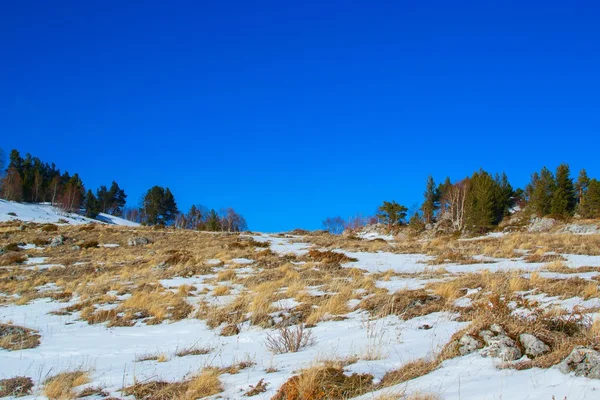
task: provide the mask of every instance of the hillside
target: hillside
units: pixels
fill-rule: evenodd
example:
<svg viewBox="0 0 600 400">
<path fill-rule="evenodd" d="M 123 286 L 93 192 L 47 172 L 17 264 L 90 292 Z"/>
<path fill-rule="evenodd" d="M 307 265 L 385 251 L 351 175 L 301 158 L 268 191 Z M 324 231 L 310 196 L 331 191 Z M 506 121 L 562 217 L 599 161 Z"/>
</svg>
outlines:
<svg viewBox="0 0 600 400">
<path fill-rule="evenodd" d="M 372 240 L 309 232 L 302 234 L 230 234 L 96 224 L 51 226 L 19 225 L 9 222 L 1 224 L 0 291 L 0 376 L 5 385 L 23 383 L 29 398 L 115 397 L 133 399 L 167 398 L 286 399 L 356 398 L 365 399 L 498 399 L 502 398 L 553 399 L 593 399 L 600 388 L 600 353 L 595 352 L 600 328 L 596 320 L 600 306 L 600 238 L 595 234 L 533 233 L 523 232 L 463 240 L 448 237 L 429 240 L 382 238 Z M 30 218 L 40 218 L 41 208 L 28 208 Z"/>
<path fill-rule="evenodd" d="M 0 199 L 0 222 L 14 221 L 18 220 L 23 222 L 46 223 L 66 223 L 75 225 L 93 223 L 104 223 L 113 225 L 130 226 L 139 226 L 139 224 L 114 216 L 108 214 L 100 213 L 96 219 L 92 219 L 76 214 L 66 212 L 49 204 L 37 204 L 13 202 Z"/>
</svg>

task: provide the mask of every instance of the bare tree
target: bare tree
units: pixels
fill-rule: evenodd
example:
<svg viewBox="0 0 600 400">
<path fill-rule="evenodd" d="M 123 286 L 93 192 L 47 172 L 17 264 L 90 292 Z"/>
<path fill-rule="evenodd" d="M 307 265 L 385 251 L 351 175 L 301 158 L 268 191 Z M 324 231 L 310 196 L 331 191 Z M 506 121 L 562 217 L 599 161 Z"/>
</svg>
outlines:
<svg viewBox="0 0 600 400">
<path fill-rule="evenodd" d="M 14 168 L 9 168 L 5 178 L 3 178 L 2 193 L 2 197 L 7 200 L 16 201 L 22 201 L 23 193 L 23 184 L 22 179 L 18 171 Z"/>
<path fill-rule="evenodd" d="M 40 197 L 41 192 L 42 190 L 43 178 L 41 174 L 38 170 L 36 170 L 34 175 L 33 190 L 32 192 L 33 202 L 38 202 Z"/>
<path fill-rule="evenodd" d="M 324 230 L 328 231 L 329 233 L 338 235 L 342 233 L 346 227 L 346 223 L 342 217 L 338 216 L 334 217 L 329 217 L 324 220 L 322 224 Z"/>
</svg>

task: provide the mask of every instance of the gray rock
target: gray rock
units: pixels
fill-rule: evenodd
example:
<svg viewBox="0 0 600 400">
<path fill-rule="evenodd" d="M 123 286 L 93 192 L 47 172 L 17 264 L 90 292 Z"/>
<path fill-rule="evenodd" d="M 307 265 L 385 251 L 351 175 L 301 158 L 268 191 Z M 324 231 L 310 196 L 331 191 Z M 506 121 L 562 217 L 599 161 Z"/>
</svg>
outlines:
<svg viewBox="0 0 600 400">
<path fill-rule="evenodd" d="M 542 341 L 535 336 L 527 333 L 519 335 L 519 340 L 525 351 L 525 354 L 532 357 L 537 357 L 550 351 L 550 347 Z"/>
<path fill-rule="evenodd" d="M 476 339 L 470 335 L 466 334 L 460 338 L 459 342 L 459 353 L 462 355 L 466 355 L 471 353 L 481 348 L 482 348 L 482 344 Z"/>
<path fill-rule="evenodd" d="M 479 332 L 479 336 L 483 339 L 486 345 L 490 345 L 491 340 L 495 337 L 494 333 L 489 330 L 483 330 Z"/>
<path fill-rule="evenodd" d="M 528 229 L 529 232 L 547 232 L 551 230 L 556 224 L 556 220 L 549 218 L 543 217 L 545 218 L 535 218 L 531 219 Z"/>
<path fill-rule="evenodd" d="M 150 241 L 148 238 L 144 237 L 133 237 L 135 238 L 130 238 L 128 241 L 128 245 L 130 246 L 134 246 L 145 245 L 150 243 Z"/>
<path fill-rule="evenodd" d="M 65 238 L 61 235 L 59 235 L 51 239 L 50 246 L 51 247 L 57 247 L 63 245 L 64 243 Z"/>
<path fill-rule="evenodd" d="M 594 379 L 600 379 L 600 353 L 592 349 L 589 349 L 582 346 L 577 346 L 559 365 L 559 370 L 564 373 L 574 372 L 578 376 L 582 376 Z"/>
<path fill-rule="evenodd" d="M 515 341 L 506 335 L 500 335 L 492 337 L 486 336 L 484 339 L 487 345 L 480 354 L 485 357 L 496 357 L 501 359 L 504 361 L 512 361 L 521 358 L 522 354 Z"/>
<path fill-rule="evenodd" d="M 75 245 L 71 246 L 71 249 L 77 251 L 75 250 L 79 250 L 82 248 L 78 245 Z"/>
<path fill-rule="evenodd" d="M 498 324 L 495 323 L 491 325 L 489 329 L 494 333 L 500 335 L 506 335 L 506 333 L 504 329 Z"/>
</svg>

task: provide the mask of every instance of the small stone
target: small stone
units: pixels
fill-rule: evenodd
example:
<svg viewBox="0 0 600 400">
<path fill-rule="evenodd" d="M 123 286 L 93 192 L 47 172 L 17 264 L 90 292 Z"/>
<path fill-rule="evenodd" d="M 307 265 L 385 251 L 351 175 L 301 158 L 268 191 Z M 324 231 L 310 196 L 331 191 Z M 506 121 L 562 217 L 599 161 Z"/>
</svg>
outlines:
<svg viewBox="0 0 600 400">
<path fill-rule="evenodd" d="M 517 346 L 515 341 L 509 337 L 505 335 L 499 335 L 494 337 L 488 337 L 486 341 L 488 346 L 481 352 L 482 356 L 487 357 L 496 357 L 500 358 L 504 361 L 512 361 L 521 358 L 522 354 Z"/>
<path fill-rule="evenodd" d="M 495 335 L 489 330 L 483 330 L 479 332 L 479 337 L 481 337 L 487 345 L 490 345 L 490 341 L 494 338 Z"/>
<path fill-rule="evenodd" d="M 537 357 L 541 355 L 550 351 L 550 347 L 542 341 L 535 336 L 527 333 L 519 335 L 519 340 L 525 350 L 525 354 L 532 357 Z"/>
</svg>

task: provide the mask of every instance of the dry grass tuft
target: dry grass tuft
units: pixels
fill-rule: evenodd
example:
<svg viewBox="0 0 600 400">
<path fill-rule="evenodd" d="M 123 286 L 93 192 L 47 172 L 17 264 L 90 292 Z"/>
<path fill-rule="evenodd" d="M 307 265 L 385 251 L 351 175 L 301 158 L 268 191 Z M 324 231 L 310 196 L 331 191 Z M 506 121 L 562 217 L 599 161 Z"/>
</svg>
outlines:
<svg viewBox="0 0 600 400">
<path fill-rule="evenodd" d="M 123 394 L 127 396 L 132 396 L 136 399 L 153 400 L 193 400 L 217 394 L 223 391 L 223 387 L 219 379 L 221 372 L 218 368 L 204 368 L 200 374 L 188 380 L 179 382 L 151 381 L 152 382 L 137 383 L 123 389 Z"/>
<path fill-rule="evenodd" d="M 20 350 L 34 348 L 40 345 L 40 336 L 36 330 L 10 324 L 0 324 L 0 348 L 7 350 Z"/>
<path fill-rule="evenodd" d="M 412 361 L 406 364 L 399 369 L 387 372 L 382 379 L 380 383 L 380 387 L 387 387 L 396 385 L 430 373 L 438 367 L 440 361 L 436 359 L 435 360 L 417 359 L 419 360 Z"/>
<path fill-rule="evenodd" d="M 349 376 L 345 375 L 343 369 L 328 367 L 322 367 L 318 366 L 303 370 L 301 374 L 293 377 L 283 384 L 272 400 L 305 400 L 344 399 L 354 397 L 373 390 L 373 376 L 369 374 L 353 374 Z"/>
<path fill-rule="evenodd" d="M 28 256 L 20 254 L 16 252 L 9 252 L 9 253 L 1 255 L 0 256 L 0 266 L 8 266 L 13 265 L 20 264 L 26 261 Z"/>
<path fill-rule="evenodd" d="M 20 397 L 25 396 L 31 394 L 34 385 L 32 379 L 28 377 L 20 376 L 6 379 L 0 379 L 0 397 Z"/>
<path fill-rule="evenodd" d="M 335 264 L 340 264 L 348 262 L 355 262 L 359 260 L 349 257 L 342 253 L 330 251 L 320 251 L 315 249 L 311 249 L 308 254 L 309 258 L 313 260 L 319 262 Z"/>
<path fill-rule="evenodd" d="M 57 399 L 61 400 L 66 399 L 75 399 L 77 396 L 73 390 L 75 387 L 83 385 L 90 382 L 89 376 L 89 372 L 81 370 L 76 370 L 78 371 L 64 372 L 51 377 L 44 381 L 45 386 L 43 390 L 44 395 L 53 400 Z"/>
</svg>

